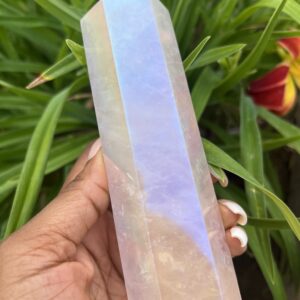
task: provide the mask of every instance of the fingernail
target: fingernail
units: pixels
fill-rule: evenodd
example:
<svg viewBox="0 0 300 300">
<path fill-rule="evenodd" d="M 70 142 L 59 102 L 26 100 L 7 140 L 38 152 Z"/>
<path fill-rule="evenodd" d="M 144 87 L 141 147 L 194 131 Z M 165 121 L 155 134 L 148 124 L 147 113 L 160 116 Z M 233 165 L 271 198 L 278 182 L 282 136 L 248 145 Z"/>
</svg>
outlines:
<svg viewBox="0 0 300 300">
<path fill-rule="evenodd" d="M 228 200 L 220 200 L 219 202 L 223 205 L 227 207 L 228 209 L 234 213 L 234 214 L 239 215 L 239 219 L 238 219 L 237 223 L 243 226 L 246 225 L 248 220 L 247 215 L 243 208 L 235 202 Z"/>
<path fill-rule="evenodd" d="M 244 229 L 240 227 L 236 226 L 237 227 L 232 227 L 230 230 L 231 237 L 236 238 L 239 240 L 242 248 L 246 247 L 246 246 L 248 242 L 248 237 Z"/>
<path fill-rule="evenodd" d="M 100 150 L 102 145 L 101 144 L 100 138 L 98 138 L 92 145 L 89 152 L 88 156 L 88 160 L 92 159 L 99 151 Z"/>
</svg>

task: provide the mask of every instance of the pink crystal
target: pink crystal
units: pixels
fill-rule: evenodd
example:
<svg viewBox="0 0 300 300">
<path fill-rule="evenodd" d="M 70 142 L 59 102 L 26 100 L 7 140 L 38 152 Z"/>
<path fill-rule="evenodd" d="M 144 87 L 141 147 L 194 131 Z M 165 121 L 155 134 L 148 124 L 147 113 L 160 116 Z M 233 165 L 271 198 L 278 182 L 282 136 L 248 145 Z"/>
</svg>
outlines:
<svg viewBox="0 0 300 300">
<path fill-rule="evenodd" d="M 167 11 L 158 0 L 102 0 L 91 9 L 81 22 L 98 125 L 102 140 L 110 192 L 128 299 L 133 300 L 185 300 L 202 299 L 209 300 L 222 299 L 234 300 L 241 299 L 230 253 L 226 244 L 223 226 L 200 137 L 198 128 L 184 71 L 170 17 Z"/>
</svg>

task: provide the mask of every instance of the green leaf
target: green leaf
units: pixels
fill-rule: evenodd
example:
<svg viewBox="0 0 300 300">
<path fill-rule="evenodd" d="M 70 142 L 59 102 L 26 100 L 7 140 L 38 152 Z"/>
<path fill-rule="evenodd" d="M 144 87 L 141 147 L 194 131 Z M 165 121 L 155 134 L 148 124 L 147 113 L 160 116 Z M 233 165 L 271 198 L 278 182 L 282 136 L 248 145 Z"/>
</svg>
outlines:
<svg viewBox="0 0 300 300">
<path fill-rule="evenodd" d="M 274 194 L 267 189 L 262 185 L 245 169 L 236 161 L 215 145 L 208 141 L 203 138 L 203 143 L 208 162 L 212 165 L 216 166 L 234 174 L 242 178 L 246 181 L 251 184 L 265 194 L 277 207 L 283 215 L 286 220 L 297 237 L 300 241 L 300 224 L 295 216 L 286 204 Z"/>
<path fill-rule="evenodd" d="M 242 94 L 240 106 L 240 116 L 241 120 L 240 127 L 240 142 L 241 156 L 243 165 L 248 172 L 257 180 L 263 185 L 265 181 L 264 176 L 264 171 L 263 158 L 261 137 L 259 129 L 257 125 L 255 107 L 253 103 L 252 99 Z M 246 183 L 246 193 L 247 193 L 250 210 L 254 216 L 261 217 L 266 217 L 266 208 L 265 199 L 257 189 L 250 185 Z"/>
<path fill-rule="evenodd" d="M 273 38 L 276 40 L 282 39 L 282 38 L 299 37 L 300 35 L 300 30 L 291 30 L 289 31 L 274 31 L 272 35 L 272 39 Z"/>
<path fill-rule="evenodd" d="M 21 129 L 5 131 L 0 133 L 0 149 L 2 148 L 11 146 L 25 142 L 29 140 L 31 135 L 32 135 L 33 129 L 31 128 L 23 128 Z"/>
<path fill-rule="evenodd" d="M 15 27 L 19 27 L 24 29 L 27 28 L 42 28 L 44 27 L 49 28 L 60 29 L 60 27 L 57 23 L 47 19 L 46 17 L 40 18 L 38 18 L 34 16 L 26 16 L 18 17 L 10 16 L 4 17 L 6 16 L 0 16 L 0 26 L 7 27 L 11 27 L 11 26 Z"/>
<path fill-rule="evenodd" d="M 220 76 L 210 68 L 208 67 L 204 69 L 202 73 L 197 80 L 192 90 L 192 101 L 195 112 L 195 113 L 197 120 L 201 120 L 200 119 L 206 107 L 212 93 L 215 87 L 217 86 Z"/>
<path fill-rule="evenodd" d="M 280 5 L 281 1 L 282 0 L 271 0 L 273 1 L 265 0 L 261 0 L 263 1 L 258 1 L 258 2 L 251 6 L 247 6 L 232 22 L 232 27 L 236 27 L 242 24 L 258 10 L 258 9 L 263 8 L 271 8 L 275 9 L 276 8 Z M 300 11 L 300 4 L 298 3 L 294 0 L 288 0 L 283 10 L 283 12 L 286 14 L 293 20 L 297 23 L 300 24 L 300 17 L 299 19 Z"/>
<path fill-rule="evenodd" d="M 240 115 L 241 119 L 240 128 L 240 142 L 241 156 L 244 167 L 251 174 L 264 186 L 265 185 L 264 170 L 263 155 L 261 137 L 257 122 L 257 117 L 255 107 L 252 99 L 242 94 L 240 106 Z M 250 184 L 246 182 L 245 187 L 250 210 L 255 217 L 267 217 L 265 198 L 264 194 Z M 273 256 L 271 248 L 270 237 L 268 231 L 264 230 L 257 230 L 256 234 L 261 245 L 262 253 L 265 257 L 265 261 L 271 275 L 271 280 L 274 280 L 275 275 L 274 272 L 274 265 Z"/>
<path fill-rule="evenodd" d="M 217 32 L 221 29 L 222 31 L 223 26 L 227 26 L 225 24 L 227 23 L 230 18 L 232 18 L 233 12 L 237 4 L 238 0 L 220 0 L 222 1 L 218 1 L 217 6 L 216 4 L 212 14 L 212 19 L 215 21 L 211 23 L 211 28 L 209 28 L 210 32 L 214 32 L 213 33 Z"/>
<path fill-rule="evenodd" d="M 25 99 L 28 99 L 28 105 L 33 104 L 42 106 L 43 105 L 47 104 L 49 100 L 51 97 L 51 95 L 45 92 L 39 91 L 30 91 L 20 87 L 14 85 L 8 82 L 1 80 L 0 81 L 0 86 L 1 86 L 14 94 L 19 96 Z"/>
<path fill-rule="evenodd" d="M 185 71 L 188 71 L 190 67 L 201 52 L 204 47 L 211 37 L 209 36 L 208 36 L 204 38 L 196 47 L 188 56 L 184 61 L 183 64 Z"/>
<path fill-rule="evenodd" d="M 233 44 L 231 45 L 223 46 L 210 49 L 200 55 L 190 67 L 191 70 L 197 69 L 220 60 L 228 57 L 242 50 L 246 45 L 244 44 Z"/>
<path fill-rule="evenodd" d="M 292 274 L 295 284 L 295 285 L 299 287 L 300 282 L 300 256 L 298 255 L 299 249 L 298 241 L 295 237 L 292 232 L 284 230 L 286 231 L 281 231 L 277 232 L 280 236 L 282 243 L 278 243 L 278 241 L 276 241 L 278 245 L 282 250 L 283 256 L 287 258 L 288 264 Z M 274 192 L 278 195 L 283 195 L 280 184 L 278 176 L 278 172 L 276 166 L 272 162 L 269 155 L 265 155 L 265 168 L 268 181 L 267 182 L 267 186 L 270 191 Z M 280 211 L 276 207 L 272 205 L 268 205 L 268 211 L 270 216 L 275 219 L 282 219 L 282 215 Z"/>
<path fill-rule="evenodd" d="M 86 60 L 84 48 L 83 46 L 69 39 L 67 39 L 66 42 L 67 46 L 68 46 L 72 53 L 81 65 L 86 65 Z"/>
<path fill-rule="evenodd" d="M 248 241 L 250 250 L 252 251 L 257 262 L 268 284 L 273 295 L 273 299 L 280 300 L 286 299 L 286 295 L 282 279 L 276 263 L 274 261 L 274 270 L 275 276 L 272 278 L 268 268 L 265 262 L 265 259 L 263 254 L 263 250 L 257 236 L 256 229 L 252 225 L 248 226 L 248 224 L 245 228 L 248 236 Z M 221 188 L 216 185 L 216 189 L 219 197 L 225 199 L 233 199 L 236 201 L 248 212 L 248 210 L 245 199 L 246 197 L 243 190 L 232 183 L 225 189 Z M 248 219 L 252 220 L 252 217 L 248 217 Z M 288 233 L 286 230 L 284 234 Z"/>
<path fill-rule="evenodd" d="M 81 66 L 77 59 L 72 55 L 74 54 L 70 54 L 65 57 L 46 70 L 40 75 L 30 83 L 27 85 L 27 89 L 30 89 L 49 81 L 53 80 L 61 76 L 73 71 L 77 69 Z"/>
<path fill-rule="evenodd" d="M 262 218 L 248 217 L 248 225 L 251 226 L 268 229 L 275 230 L 290 230 L 290 227 L 286 220 L 282 219 L 266 218 Z M 300 222 L 300 218 L 298 218 L 299 223 Z"/>
<path fill-rule="evenodd" d="M 55 171 L 69 163 L 73 161 L 79 156 L 90 141 L 98 137 L 98 131 L 89 133 L 79 136 L 72 135 L 64 137 L 62 141 L 54 141 L 53 146 L 50 151 L 49 157 L 46 168 L 45 175 L 49 174 Z M 4 200 L 15 188 L 19 181 L 20 174 L 22 170 L 22 163 L 19 163 L 6 170 L 1 172 L 0 177 L 2 183 L 0 187 L 0 202 Z"/>
<path fill-rule="evenodd" d="M 300 135 L 297 135 L 295 136 L 288 137 L 269 139 L 264 141 L 263 143 L 263 147 L 264 151 L 269 151 L 277 149 L 285 146 L 289 146 L 291 144 L 295 142 L 300 142 Z M 299 134 L 300 134 L 300 128 L 299 130 Z"/>
<path fill-rule="evenodd" d="M 55 131 L 56 125 L 66 99 L 69 93 L 70 89 L 69 87 L 58 94 L 50 101 L 33 133 L 26 155 L 19 182 L 14 199 L 12 208 L 5 233 L 5 237 L 23 225 L 31 216 L 38 194 L 43 178 L 51 145 Z"/>
<path fill-rule="evenodd" d="M 40 72 L 45 68 L 45 64 L 43 64 L 36 62 L 27 62 L 21 61 L 7 60 L 4 60 L 0 61 L 0 72 L 11 72 L 30 73 L 35 73 Z"/>
<path fill-rule="evenodd" d="M 256 65 L 259 61 L 267 46 L 273 31 L 276 25 L 281 12 L 285 5 L 287 0 L 282 0 L 270 19 L 265 29 L 261 35 L 257 43 L 250 53 L 238 67 L 232 72 L 221 82 L 219 88 L 218 86 L 218 91 L 224 93 L 228 91 L 249 74 L 249 73 Z"/>
<path fill-rule="evenodd" d="M 35 0 L 35 2 L 39 4 L 42 7 L 49 13 L 52 15 L 64 24 L 80 32 L 80 23 L 81 15 L 78 13 L 67 4 L 64 2 L 60 0 Z"/>
<path fill-rule="evenodd" d="M 22 15 L 22 14 L 19 9 L 16 8 L 16 6 L 10 3 L 7 2 L 9 1 L 0 0 L 0 4 L 1 12 L 8 14 L 17 15 Z"/>
<path fill-rule="evenodd" d="M 263 249 L 256 233 L 255 228 L 250 226 L 246 226 L 246 230 L 248 237 L 249 245 L 261 270 L 264 276 L 271 291 L 274 300 L 286 300 L 287 298 L 286 293 L 284 287 L 283 280 L 279 271 L 276 263 L 274 261 L 274 275 L 270 276 L 269 268 L 267 267 L 264 254 L 263 253 Z"/>
<path fill-rule="evenodd" d="M 287 138 L 291 138 L 292 139 L 298 136 L 300 136 L 300 128 L 299 128 L 294 125 L 293 125 L 281 118 L 261 107 L 257 107 L 257 111 L 259 116 L 267 122 L 283 136 Z M 287 145 L 293 149 L 297 151 L 300 155 L 300 141 L 292 141 Z"/>
<path fill-rule="evenodd" d="M 174 26 L 178 25 L 179 18 L 183 5 L 185 1 L 186 0 L 178 0 L 177 2 L 175 11 L 173 16 L 172 19 Z"/>
</svg>

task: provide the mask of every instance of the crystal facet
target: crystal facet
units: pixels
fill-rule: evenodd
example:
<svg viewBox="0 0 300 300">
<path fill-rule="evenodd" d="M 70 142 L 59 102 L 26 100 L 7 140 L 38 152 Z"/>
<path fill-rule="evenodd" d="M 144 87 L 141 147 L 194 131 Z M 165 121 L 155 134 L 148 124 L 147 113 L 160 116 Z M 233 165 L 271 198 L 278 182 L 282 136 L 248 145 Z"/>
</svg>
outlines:
<svg viewBox="0 0 300 300">
<path fill-rule="evenodd" d="M 85 48 L 99 130 L 101 135 L 111 198 L 127 293 L 130 300 L 183 300 L 204 299 L 208 300 L 223 299 L 233 300 L 241 299 L 230 254 L 225 241 L 224 231 L 192 105 L 189 91 L 172 24 L 168 11 L 158 0 L 103 0 L 95 5 L 81 21 Z"/>
</svg>

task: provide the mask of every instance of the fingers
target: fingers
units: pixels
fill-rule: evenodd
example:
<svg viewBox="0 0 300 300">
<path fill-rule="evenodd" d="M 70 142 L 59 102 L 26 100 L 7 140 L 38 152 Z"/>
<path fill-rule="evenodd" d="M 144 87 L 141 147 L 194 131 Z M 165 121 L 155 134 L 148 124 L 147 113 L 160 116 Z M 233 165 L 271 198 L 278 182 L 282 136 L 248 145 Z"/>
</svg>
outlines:
<svg viewBox="0 0 300 300">
<path fill-rule="evenodd" d="M 50 239 L 53 234 L 69 240 L 76 244 L 80 243 L 91 227 L 95 224 L 98 219 L 106 210 L 109 204 L 108 187 L 102 154 L 99 150 L 100 144 L 96 142 L 96 147 L 94 143 L 90 148 L 89 152 L 84 154 L 82 158 L 79 159 L 70 175 L 67 183 L 63 188 L 59 195 L 41 212 L 27 225 L 27 230 L 43 232 L 47 232 Z M 94 155 L 85 165 L 84 160 Z"/>
<path fill-rule="evenodd" d="M 73 180 L 75 179 L 78 174 L 82 171 L 86 164 L 88 160 L 94 156 L 101 148 L 101 142 L 99 137 L 98 139 L 90 144 L 85 150 L 76 162 L 71 170 L 68 175 L 62 188 L 62 190 Z"/>
<path fill-rule="evenodd" d="M 235 226 L 230 229 L 226 230 L 225 235 L 228 246 L 233 257 L 241 255 L 245 252 L 247 248 L 248 238 L 246 233 L 244 229 L 238 226 Z"/>
<path fill-rule="evenodd" d="M 225 229 L 227 229 L 236 225 L 237 224 L 239 224 L 243 226 L 247 224 L 247 215 L 243 208 L 236 203 L 232 201 L 226 200 L 219 200 L 220 207 L 221 213 L 222 216 Z"/>
<path fill-rule="evenodd" d="M 226 200 L 219 200 L 219 206 L 221 213 L 226 233 L 226 240 L 230 250 L 232 256 L 237 256 L 243 254 L 246 250 L 248 240 L 247 235 L 244 229 L 238 226 L 238 224 L 244 226 L 247 222 L 247 215 L 243 208 L 236 203 L 232 201 Z"/>
</svg>

